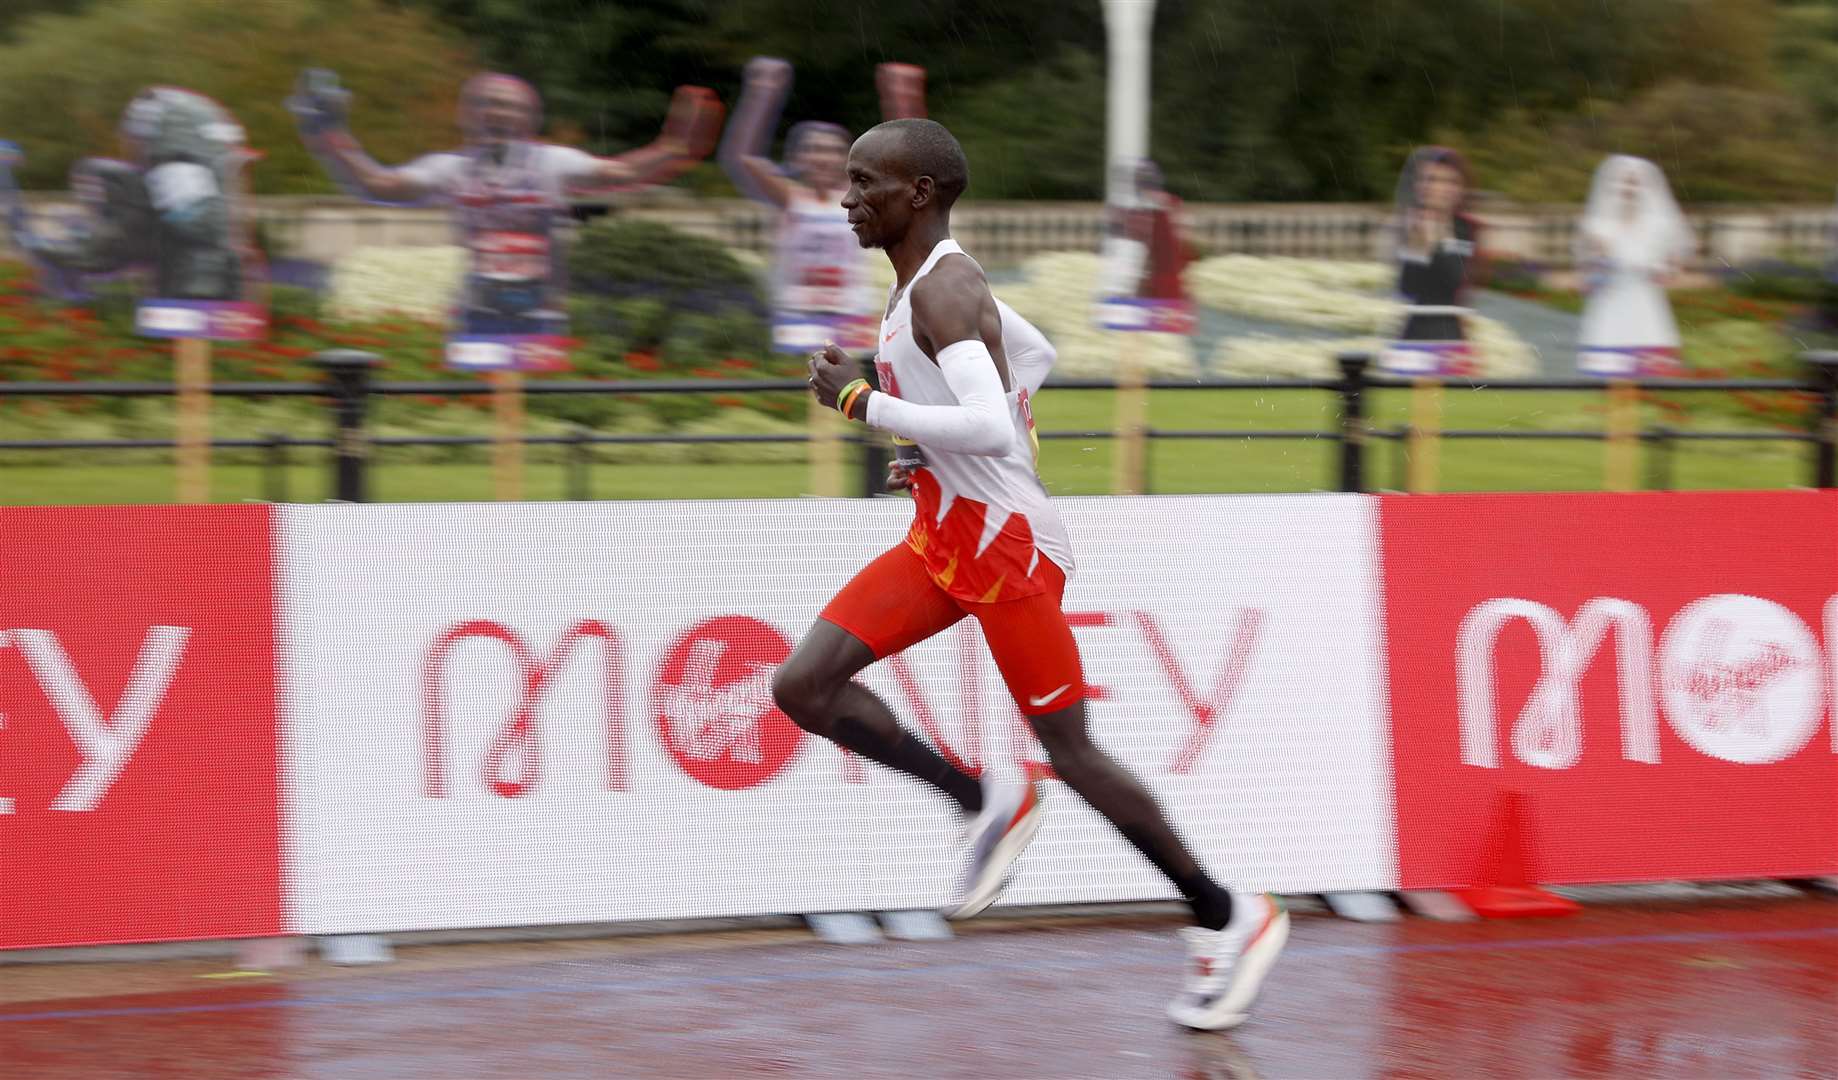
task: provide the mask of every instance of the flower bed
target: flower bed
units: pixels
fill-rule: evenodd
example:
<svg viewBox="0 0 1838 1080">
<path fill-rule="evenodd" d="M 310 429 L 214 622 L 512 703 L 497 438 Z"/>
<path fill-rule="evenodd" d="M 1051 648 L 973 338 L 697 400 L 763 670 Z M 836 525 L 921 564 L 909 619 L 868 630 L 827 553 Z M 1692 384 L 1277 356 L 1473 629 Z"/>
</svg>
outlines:
<svg viewBox="0 0 1838 1080">
<path fill-rule="evenodd" d="M 1392 285 L 1396 272 L 1379 263 L 1238 255 L 1205 258 L 1188 269 L 1185 279 L 1190 293 L 1201 306 L 1262 320 L 1377 336 L 1401 323 L 1402 304 L 1379 293 Z"/>
<path fill-rule="evenodd" d="M 1125 334 L 1100 328 L 1093 321 L 1093 306 L 1101 260 L 1096 253 L 1063 252 L 1032 256 L 1024 262 L 1022 282 L 1001 285 L 993 291 L 1045 334 L 1059 352 L 1054 374 L 1063 377 L 1109 377 L 1115 375 L 1126 337 L 1148 376 L 1191 377 L 1200 374 L 1191 340 L 1179 335 L 1152 333 Z"/>
<path fill-rule="evenodd" d="M 996 284 L 995 291 L 1055 341 L 1061 377 L 1111 377 L 1125 343 L 1138 349 L 1150 376 L 1188 378 L 1212 374 L 1333 378 L 1339 352 L 1382 349 L 1386 329 L 1401 321 L 1401 305 L 1386 296 L 1391 271 L 1379 263 L 1238 256 L 1211 257 L 1190 268 L 1189 285 L 1202 308 L 1231 317 L 1297 328 L 1299 334 L 1256 333 L 1194 338 L 1104 331 L 1091 321 L 1099 256 L 1067 251 L 1027 259 L 1019 280 Z M 385 379 L 471 379 L 442 367 L 443 326 L 464 265 L 457 247 L 364 248 L 333 267 L 324 298 L 303 289 L 275 287 L 270 341 L 220 344 L 213 349 L 213 379 L 240 382 L 318 380 L 309 357 L 328 348 L 362 348 L 386 357 Z M 656 295 L 584 290 L 571 301 L 578 341 L 568 379 L 732 379 L 797 375 L 803 358 L 769 353 L 758 311 L 708 301 L 706 288 L 687 304 L 668 292 Z M 166 380 L 173 370 L 169 344 L 134 336 L 131 299 L 121 290 L 109 291 L 91 308 L 41 301 L 25 266 L 0 262 L 0 380 Z M 802 432 L 806 403 L 793 393 L 695 396 L 532 396 L 530 430 L 555 433 L 575 425 L 624 432 Z M 1687 365 L 1700 377 L 1799 377 L 1797 353 L 1806 335 L 1787 333 L 1804 310 L 1791 302 L 1707 291 L 1673 294 Z M 0 420 L 14 438 L 161 437 L 171 432 L 171 399 L 74 398 L 0 400 Z M 324 405 L 306 398 L 217 402 L 213 429 L 225 438 L 325 431 Z M 482 430 L 480 399 L 380 399 L 372 416 L 385 434 L 444 434 Z M 1806 401 L 1795 394 L 1678 396 L 1655 404 L 1670 414 L 1712 413 L 1794 427 L 1805 424 Z M 1484 373 L 1498 378 L 1535 374 L 1537 354 L 1507 326 L 1479 315 L 1471 322 Z M 764 260 L 742 256 L 712 276 L 744 290 L 765 275 Z M 664 447 L 607 452 L 634 460 L 679 460 L 712 451 Z M 628 261 L 617 247 L 601 251 L 577 278 L 591 289 L 608 262 Z M 877 297 L 892 283 L 892 268 L 877 253 L 868 260 Z M 1575 296 L 1518 290 L 1528 299 L 1575 311 Z M 795 447 L 747 447 L 749 460 L 798 455 Z M 676 277 L 695 276 L 707 252 L 679 256 Z M 429 457 L 472 452 L 431 449 L 414 453 Z"/>
</svg>

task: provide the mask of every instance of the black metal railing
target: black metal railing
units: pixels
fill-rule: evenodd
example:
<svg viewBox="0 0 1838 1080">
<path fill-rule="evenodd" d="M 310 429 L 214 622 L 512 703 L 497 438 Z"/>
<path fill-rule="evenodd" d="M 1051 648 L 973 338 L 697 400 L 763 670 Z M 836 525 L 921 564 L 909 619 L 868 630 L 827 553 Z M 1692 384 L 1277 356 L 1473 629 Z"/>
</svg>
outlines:
<svg viewBox="0 0 1838 1080">
<path fill-rule="evenodd" d="M 286 502 L 292 450 L 332 449 L 334 497 L 347 501 L 365 501 L 372 448 L 487 446 L 498 440 L 490 435 L 372 436 L 367 429 L 370 402 L 384 396 L 465 397 L 491 395 L 495 387 L 483 381 L 391 382 L 371 379 L 375 357 L 339 350 L 316 357 L 328 377 L 321 383 L 221 383 L 211 386 L 212 396 L 234 398 L 301 396 L 324 399 L 329 407 L 329 434 L 319 439 L 288 433 L 211 440 L 213 449 L 261 450 L 265 497 Z M 1339 446 L 1330 480 L 1339 491 L 1369 490 L 1369 444 L 1388 441 L 1402 448 L 1414 434 L 1409 426 L 1379 427 L 1369 420 L 1367 405 L 1370 391 L 1412 389 L 1422 382 L 1371 373 L 1369 354 L 1350 353 L 1339 356 L 1340 379 L 1150 379 L 1148 390 L 1183 393 L 1313 391 L 1332 395 L 1338 402 L 1337 424 L 1322 429 L 1146 429 L 1147 440 L 1271 440 L 1332 441 Z M 1657 424 L 1632 434 L 1647 451 L 1647 486 L 1670 487 L 1675 444 L 1691 442 L 1777 442 L 1809 445 L 1808 480 L 1815 487 L 1838 487 L 1838 352 L 1805 353 L 1806 379 L 1699 380 L 1662 378 L 1630 380 L 1628 385 L 1645 393 L 1785 392 L 1805 394 L 1817 401 L 1817 422 L 1807 430 L 1682 430 Z M 579 428 L 563 434 L 522 434 L 515 440 L 526 446 L 562 447 L 568 498 L 590 499 L 594 448 L 603 446 L 797 444 L 811 441 L 807 434 L 735 434 L 605 433 Z M 609 395 L 779 393 L 803 395 L 809 389 L 802 379 L 747 380 L 531 381 L 521 387 L 527 395 Z M 147 397 L 175 395 L 173 383 L 0 382 L 0 398 Z M 0 451 L 116 451 L 173 449 L 173 439 L 0 439 Z M 1602 392 L 1606 384 L 1591 378 L 1538 378 L 1509 380 L 1443 379 L 1446 388 L 1515 392 Z M 1590 429 L 1452 429 L 1436 430 L 1435 439 L 1602 441 L 1611 437 L 1607 431 Z M 859 433 L 849 437 L 859 450 L 859 495 L 880 492 L 887 459 L 884 439 Z M 1121 437 L 1112 430 L 1041 431 L 1042 440 L 1103 440 Z M 1048 384 L 1054 390 L 1113 390 L 1117 384 L 1106 379 L 1062 379 Z M 874 365 L 863 364 L 871 380 Z"/>
</svg>

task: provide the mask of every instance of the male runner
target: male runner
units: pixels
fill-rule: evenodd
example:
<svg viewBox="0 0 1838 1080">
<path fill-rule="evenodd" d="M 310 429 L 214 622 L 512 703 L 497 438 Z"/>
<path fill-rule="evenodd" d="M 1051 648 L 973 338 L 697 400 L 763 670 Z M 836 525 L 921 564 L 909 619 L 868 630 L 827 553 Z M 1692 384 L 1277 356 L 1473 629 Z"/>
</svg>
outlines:
<svg viewBox="0 0 1838 1080">
<path fill-rule="evenodd" d="M 978 620 L 999 669 L 1061 780 L 1101 813 L 1181 891 L 1199 925 L 1184 931 L 1195 965 L 1170 1014 L 1178 1023 L 1207 1030 L 1241 1024 L 1287 935 L 1288 917 L 1272 896 L 1230 893 L 1205 874 L 1142 784 L 1095 745 L 1089 737 L 1079 653 L 1059 603 L 1072 565 L 1068 536 L 1036 473 L 1036 443 L 1026 389 L 1011 370 L 1004 346 L 1003 315 L 978 265 L 950 238 L 949 209 L 968 184 L 968 166 L 958 142 L 935 121 L 905 118 L 880 124 L 854 142 L 848 161 L 849 188 L 842 201 L 861 245 L 885 250 L 897 276 L 880 328 L 880 392 L 863 388 L 847 356 L 833 346 L 811 356 L 810 382 L 818 401 L 916 444 L 919 457 L 904 469 L 917 509 L 906 541 L 875 560 L 838 594 L 774 677 L 776 703 L 799 726 L 934 786 L 970 816 L 971 863 L 953 917 L 971 916 L 995 900 L 1008 869 L 1039 824 L 1040 797 L 1033 782 L 984 776 L 979 784 L 901 727 L 881 701 L 851 679 L 863 668 L 946 629 L 968 614 Z"/>
</svg>

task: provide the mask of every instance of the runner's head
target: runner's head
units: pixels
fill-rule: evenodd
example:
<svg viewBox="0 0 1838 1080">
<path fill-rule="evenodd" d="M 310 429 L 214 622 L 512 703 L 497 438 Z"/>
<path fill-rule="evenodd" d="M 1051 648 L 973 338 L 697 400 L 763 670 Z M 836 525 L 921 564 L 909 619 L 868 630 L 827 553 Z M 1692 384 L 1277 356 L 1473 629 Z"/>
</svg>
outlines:
<svg viewBox="0 0 1838 1080">
<path fill-rule="evenodd" d="M 786 139 L 785 156 L 791 172 L 801 183 L 825 192 L 832 192 L 847 186 L 845 167 L 850 141 L 846 131 L 838 125 L 817 121 L 805 121 L 793 126 Z"/>
<path fill-rule="evenodd" d="M 541 125 L 541 102 L 536 90 L 520 78 L 495 72 L 485 72 L 471 77 L 462 89 L 460 104 L 460 124 L 470 142 L 501 143 L 533 138 Z"/>
<path fill-rule="evenodd" d="M 947 220 L 952 205 L 969 184 L 968 162 L 958 141 L 941 125 L 928 119 L 900 119 L 879 124 L 857 139 L 848 157 L 849 190 L 842 201 L 861 246 L 885 248 L 900 241 L 917 222 L 932 219 Z"/>
</svg>

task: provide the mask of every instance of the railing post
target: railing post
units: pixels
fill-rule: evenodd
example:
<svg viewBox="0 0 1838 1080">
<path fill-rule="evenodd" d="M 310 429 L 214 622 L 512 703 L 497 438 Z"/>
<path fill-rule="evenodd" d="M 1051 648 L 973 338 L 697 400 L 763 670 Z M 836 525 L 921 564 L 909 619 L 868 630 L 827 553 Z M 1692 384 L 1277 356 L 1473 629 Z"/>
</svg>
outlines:
<svg viewBox="0 0 1838 1080">
<path fill-rule="evenodd" d="M 1339 389 L 1341 397 L 1341 433 L 1340 490 L 1347 492 L 1365 491 L 1363 465 L 1364 447 L 1368 436 L 1365 414 L 1366 371 L 1371 361 L 1370 354 L 1350 352 L 1341 354 L 1336 358 L 1343 374 Z"/>
<path fill-rule="evenodd" d="M 567 438 L 567 484 L 570 500 L 583 502 L 591 500 L 589 464 L 589 451 L 584 427 L 577 425 L 570 429 Z"/>
<path fill-rule="evenodd" d="M 369 446 L 365 428 L 371 373 L 381 360 L 374 354 L 351 350 L 328 350 L 314 355 L 313 362 L 325 370 L 334 412 L 335 434 L 333 498 L 339 501 L 356 503 L 366 501 L 365 485 Z"/>
<path fill-rule="evenodd" d="M 288 483 L 287 472 L 288 464 L 287 445 L 290 439 L 285 433 L 270 433 L 265 436 L 264 479 L 266 501 L 273 503 L 284 503 L 288 501 Z"/>
<path fill-rule="evenodd" d="M 1815 434 L 1814 471 L 1814 486 L 1820 488 L 1838 487 L 1838 351 L 1811 351 L 1803 354 L 1803 358 L 1814 373 L 1814 388 L 1819 396 L 1819 419 Z"/>
<path fill-rule="evenodd" d="M 1674 442 L 1672 430 L 1663 424 L 1641 434 L 1642 441 L 1649 444 L 1647 485 L 1650 490 L 1669 491 L 1673 485 L 1673 454 Z"/>
<path fill-rule="evenodd" d="M 889 454 L 887 438 L 871 429 L 867 429 L 862 439 L 862 453 L 861 458 L 862 496 L 869 498 L 885 493 Z M 879 390 L 878 371 L 872 355 L 859 358 L 863 376 L 874 390 Z"/>
<path fill-rule="evenodd" d="M 1392 475 L 1391 490 L 1401 492 L 1408 491 L 1409 483 L 1409 443 L 1412 429 L 1406 424 L 1385 432 L 1384 429 L 1375 429 L 1374 435 L 1389 438 L 1392 443 Z"/>
</svg>

